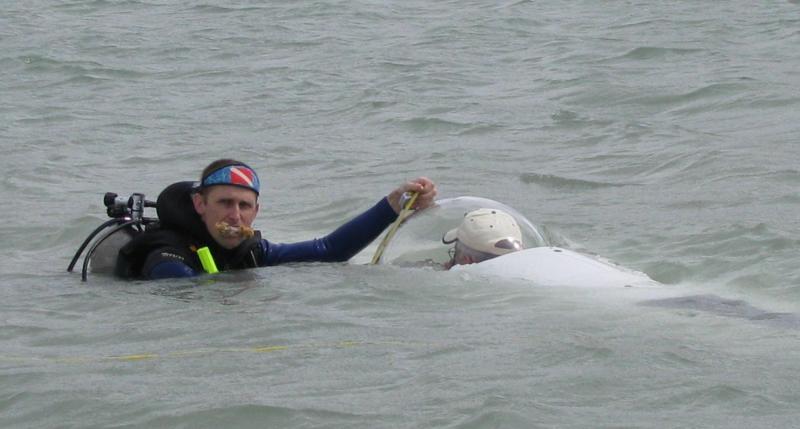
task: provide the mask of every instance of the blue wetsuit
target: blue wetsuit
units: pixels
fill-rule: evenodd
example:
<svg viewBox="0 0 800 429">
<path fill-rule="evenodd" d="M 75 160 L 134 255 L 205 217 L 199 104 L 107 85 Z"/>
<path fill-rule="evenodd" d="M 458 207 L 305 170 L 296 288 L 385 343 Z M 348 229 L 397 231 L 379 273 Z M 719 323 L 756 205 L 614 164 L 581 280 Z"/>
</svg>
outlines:
<svg viewBox="0 0 800 429">
<path fill-rule="evenodd" d="M 396 219 L 397 215 L 388 203 L 387 198 L 383 199 L 368 210 L 341 226 L 325 237 L 294 243 L 272 243 L 265 239 L 261 239 L 252 255 L 255 259 L 254 265 L 261 267 L 293 262 L 341 262 L 349 259 L 360 251 L 376 238 L 389 225 Z M 142 277 L 150 279 L 157 279 L 195 276 L 202 273 L 191 266 L 180 253 L 169 247 L 162 247 L 149 253 L 143 266 Z"/>
</svg>

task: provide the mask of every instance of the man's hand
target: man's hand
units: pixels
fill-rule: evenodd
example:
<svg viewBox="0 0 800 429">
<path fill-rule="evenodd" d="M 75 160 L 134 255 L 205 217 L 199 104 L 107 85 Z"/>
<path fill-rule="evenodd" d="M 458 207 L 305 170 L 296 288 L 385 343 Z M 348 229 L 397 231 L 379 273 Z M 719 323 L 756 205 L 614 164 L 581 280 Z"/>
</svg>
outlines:
<svg viewBox="0 0 800 429">
<path fill-rule="evenodd" d="M 437 194 L 436 187 L 433 181 L 425 177 L 419 177 L 402 185 L 390 193 L 387 197 L 389 203 L 395 212 L 399 214 L 402 209 L 402 205 L 405 201 L 402 196 L 406 192 L 417 192 L 418 195 L 412 208 L 417 210 L 426 208 L 432 205 Z"/>
</svg>

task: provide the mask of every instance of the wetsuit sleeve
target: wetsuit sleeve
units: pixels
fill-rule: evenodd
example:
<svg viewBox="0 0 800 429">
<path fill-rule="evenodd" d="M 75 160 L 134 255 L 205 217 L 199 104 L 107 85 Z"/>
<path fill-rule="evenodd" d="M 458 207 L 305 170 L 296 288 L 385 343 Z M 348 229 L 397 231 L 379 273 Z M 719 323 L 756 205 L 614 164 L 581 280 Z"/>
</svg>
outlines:
<svg viewBox="0 0 800 429">
<path fill-rule="evenodd" d="M 142 268 L 142 274 L 144 278 L 152 280 L 158 279 L 171 278 L 191 277 L 199 274 L 187 264 L 182 256 L 174 249 L 166 247 L 152 251 L 147 257 Z"/>
<path fill-rule="evenodd" d="M 391 207 L 385 197 L 384 198 L 373 207 L 338 228 L 327 236 L 306 241 L 293 243 L 273 243 L 263 240 L 261 248 L 262 252 L 260 265 L 267 266 L 290 262 L 342 262 L 349 259 L 360 251 L 380 235 L 382 231 L 396 219 L 397 215 Z"/>
</svg>

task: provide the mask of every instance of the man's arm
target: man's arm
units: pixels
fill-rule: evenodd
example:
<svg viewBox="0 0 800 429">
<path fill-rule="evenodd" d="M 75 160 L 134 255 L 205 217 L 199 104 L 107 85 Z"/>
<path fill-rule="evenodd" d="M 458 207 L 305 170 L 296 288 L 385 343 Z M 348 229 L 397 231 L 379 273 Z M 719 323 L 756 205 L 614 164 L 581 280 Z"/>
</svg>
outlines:
<svg viewBox="0 0 800 429">
<path fill-rule="evenodd" d="M 423 209 L 432 205 L 437 192 L 435 185 L 429 178 L 421 177 L 400 185 L 370 209 L 343 225 L 330 234 L 322 238 L 302 242 L 285 244 L 271 243 L 264 240 L 262 244 L 262 256 L 260 265 L 275 265 L 288 262 L 341 262 L 349 259 L 360 251 L 380 235 L 382 231 L 394 221 L 399 213 L 403 194 L 407 192 L 417 192 L 418 196 L 414 205 L 414 209 Z"/>
<path fill-rule="evenodd" d="M 271 243 L 264 241 L 262 248 L 263 253 L 261 265 L 267 266 L 290 262 L 342 262 L 348 260 L 372 242 L 398 216 L 384 197 L 380 202 L 368 210 L 341 226 L 325 237 L 296 243 Z"/>
</svg>

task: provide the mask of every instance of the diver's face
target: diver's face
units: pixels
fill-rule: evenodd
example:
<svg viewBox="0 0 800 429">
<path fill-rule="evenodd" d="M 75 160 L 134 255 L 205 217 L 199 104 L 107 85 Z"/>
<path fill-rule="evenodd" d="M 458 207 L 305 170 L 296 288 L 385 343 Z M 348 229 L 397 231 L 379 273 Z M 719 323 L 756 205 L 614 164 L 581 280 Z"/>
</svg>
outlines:
<svg viewBox="0 0 800 429">
<path fill-rule="evenodd" d="M 444 264 L 444 269 L 449 270 L 455 265 L 465 265 L 479 262 L 469 255 L 465 254 L 457 243 L 451 250 L 451 259 Z"/>
<path fill-rule="evenodd" d="M 232 249 L 239 245 L 245 239 L 240 236 L 223 236 L 216 227 L 217 223 L 224 222 L 233 227 L 246 226 L 250 228 L 258 212 L 257 194 L 251 190 L 235 186 L 219 185 L 205 189 L 202 194 L 198 193 L 193 196 L 194 208 L 200 216 L 210 234 L 218 244 L 227 249 Z"/>
</svg>

